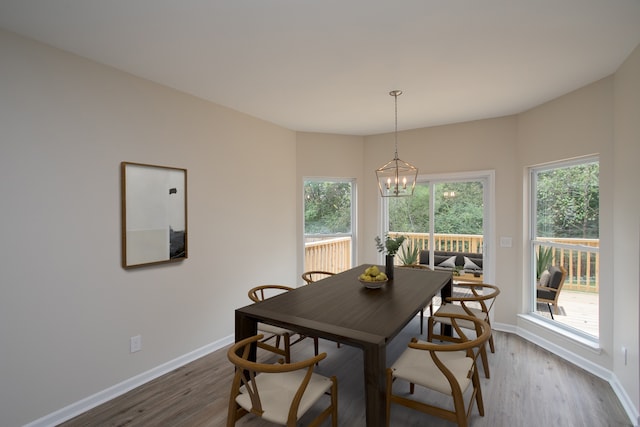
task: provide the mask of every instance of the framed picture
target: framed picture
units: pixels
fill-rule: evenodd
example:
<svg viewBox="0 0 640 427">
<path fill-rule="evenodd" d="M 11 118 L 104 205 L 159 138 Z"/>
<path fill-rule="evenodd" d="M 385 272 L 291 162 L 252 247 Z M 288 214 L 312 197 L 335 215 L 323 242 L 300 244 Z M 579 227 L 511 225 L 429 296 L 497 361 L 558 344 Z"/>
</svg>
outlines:
<svg viewBox="0 0 640 427">
<path fill-rule="evenodd" d="M 122 268 L 130 268 L 165 263 L 181 261 L 187 258 L 188 251 L 187 224 L 187 169 L 126 162 L 121 162 L 121 210 L 122 232 Z"/>
</svg>

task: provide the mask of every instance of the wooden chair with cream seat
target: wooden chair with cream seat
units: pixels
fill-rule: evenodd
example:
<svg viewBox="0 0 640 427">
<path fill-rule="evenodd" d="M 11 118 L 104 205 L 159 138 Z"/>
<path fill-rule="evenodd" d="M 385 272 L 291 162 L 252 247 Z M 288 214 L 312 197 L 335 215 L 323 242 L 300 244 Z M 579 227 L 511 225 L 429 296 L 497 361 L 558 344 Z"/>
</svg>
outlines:
<svg viewBox="0 0 640 427">
<path fill-rule="evenodd" d="M 286 363 L 291 363 L 291 346 L 308 337 L 290 330 L 258 321 L 257 330 L 265 335 L 262 340 L 257 343 L 258 347 L 280 355 L 284 357 Z M 251 300 L 255 302 L 259 302 L 283 292 L 291 291 L 295 288 L 283 285 L 263 285 L 252 288 L 248 291 L 248 295 Z M 318 337 L 311 337 L 314 341 L 314 354 L 318 356 L 319 346 Z M 280 348 L 280 341 L 283 340 L 283 348 Z M 291 340 L 294 335 L 297 335 L 297 339 Z M 273 340 L 275 341 L 275 346 L 270 343 Z"/>
<path fill-rule="evenodd" d="M 462 314 L 448 314 L 441 316 L 447 318 L 458 338 L 454 343 L 437 343 L 412 339 L 407 348 L 391 367 L 387 369 L 386 382 L 386 396 L 387 416 L 386 425 L 390 426 L 391 403 L 398 404 L 455 422 L 461 427 L 466 427 L 475 402 L 480 415 L 484 416 L 484 409 L 480 382 L 477 367 L 478 355 L 491 334 L 491 328 L 485 321 L 473 316 Z M 428 403 L 426 397 L 407 397 L 406 393 L 395 394 L 393 390 L 393 382 L 398 379 L 408 382 L 410 386 L 409 391 L 411 395 L 415 395 L 415 385 L 450 396 L 453 401 L 453 410 Z M 474 325 L 474 338 L 468 338 L 462 323 Z M 433 330 L 435 320 L 431 316 L 428 320 L 428 329 Z M 467 405 L 465 402 L 465 396 L 470 387 L 472 388 Z"/>
<path fill-rule="evenodd" d="M 312 270 L 314 271 L 308 271 L 302 274 L 302 279 L 307 283 L 305 284 L 310 284 L 327 277 L 335 275 L 335 273 L 324 271 L 316 270 Z"/>
<path fill-rule="evenodd" d="M 434 271 L 429 266 L 422 264 L 402 264 L 404 265 L 399 265 L 396 267 L 403 268 L 410 268 L 423 270 L 430 271 Z M 420 309 L 420 334 L 424 333 L 423 332 L 424 309 Z M 430 316 L 431 315 L 433 315 L 433 302 L 430 302 L 429 307 Z"/>
<path fill-rule="evenodd" d="M 437 311 L 433 314 L 434 321 L 445 325 L 449 325 L 447 314 L 464 314 L 476 317 L 487 322 L 490 326 L 490 312 L 500 291 L 497 286 L 483 283 L 456 283 L 456 289 L 462 291 L 464 296 L 454 296 L 446 298 L 445 303 L 439 307 Z M 486 346 L 482 346 L 481 355 L 485 377 L 489 379 L 490 375 Z M 451 337 L 444 333 L 441 331 L 438 335 L 432 329 L 428 331 L 430 338 L 446 341 L 450 341 Z M 495 345 L 491 333 L 488 340 L 491 353 L 495 353 Z M 461 322 L 462 327 L 469 329 L 474 329 L 474 325 L 470 323 Z"/>
<path fill-rule="evenodd" d="M 227 427 L 233 427 L 240 418 L 249 413 L 276 424 L 289 427 L 295 427 L 299 419 L 322 399 L 329 400 L 328 406 L 307 425 L 312 426 L 319 426 L 330 416 L 333 427 L 337 427 L 337 380 L 335 376 L 329 378 L 313 372 L 314 366 L 326 357 L 326 352 L 306 360 L 287 364 L 280 363 L 272 364 L 259 363 L 248 360 L 253 345 L 258 343 L 264 338 L 261 334 L 239 341 L 228 350 L 228 358 L 236 367 L 231 389 L 228 410 Z"/>
</svg>

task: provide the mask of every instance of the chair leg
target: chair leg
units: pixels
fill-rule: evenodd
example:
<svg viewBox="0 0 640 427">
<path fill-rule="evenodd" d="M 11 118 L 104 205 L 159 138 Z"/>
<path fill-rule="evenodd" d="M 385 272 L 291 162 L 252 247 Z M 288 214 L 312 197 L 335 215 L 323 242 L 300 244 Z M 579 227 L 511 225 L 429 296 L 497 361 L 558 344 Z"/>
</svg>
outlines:
<svg viewBox="0 0 640 427">
<path fill-rule="evenodd" d="M 392 371 L 389 367 L 387 370 L 386 391 L 386 402 L 385 400 L 386 408 L 386 427 L 390 427 L 390 420 L 391 400 L 392 388 L 393 382 Z"/>
<path fill-rule="evenodd" d="M 484 417 L 484 410 L 483 399 L 481 389 L 481 385 L 479 379 L 479 377 L 477 371 L 477 367 L 474 374 L 473 373 L 472 382 L 473 386 L 475 389 L 475 398 L 478 410 L 480 415 Z"/>
<path fill-rule="evenodd" d="M 490 378 L 490 374 L 488 360 L 486 348 L 486 344 L 483 344 L 481 349 L 480 350 L 480 355 L 482 360 L 483 368 L 485 374 L 485 378 L 489 379 Z"/>
<path fill-rule="evenodd" d="M 423 333 L 423 325 L 424 313 L 424 309 L 421 309 L 420 312 L 420 335 L 424 334 Z"/>
<path fill-rule="evenodd" d="M 283 336 L 284 343 L 285 359 L 285 363 L 290 363 L 291 361 L 290 348 L 290 337 L 288 333 L 285 333 Z"/>
<path fill-rule="evenodd" d="M 552 310 L 551 305 L 550 303 L 547 303 L 550 314 L 552 319 L 554 320 L 554 315 Z"/>
</svg>

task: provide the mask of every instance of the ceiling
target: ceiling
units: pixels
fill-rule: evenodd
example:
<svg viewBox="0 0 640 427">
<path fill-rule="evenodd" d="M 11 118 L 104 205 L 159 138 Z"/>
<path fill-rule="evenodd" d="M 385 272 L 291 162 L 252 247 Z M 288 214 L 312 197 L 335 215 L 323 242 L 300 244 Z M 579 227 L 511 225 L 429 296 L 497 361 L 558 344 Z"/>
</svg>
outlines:
<svg viewBox="0 0 640 427">
<path fill-rule="evenodd" d="M 405 93 L 398 99 L 398 127 L 402 130 L 516 114 L 612 74 L 640 42 L 640 0 L 179 0 L 0 0 L 0 27 L 296 131 L 367 135 L 392 131 L 394 126 L 394 102 L 388 91 L 399 89 Z"/>
</svg>

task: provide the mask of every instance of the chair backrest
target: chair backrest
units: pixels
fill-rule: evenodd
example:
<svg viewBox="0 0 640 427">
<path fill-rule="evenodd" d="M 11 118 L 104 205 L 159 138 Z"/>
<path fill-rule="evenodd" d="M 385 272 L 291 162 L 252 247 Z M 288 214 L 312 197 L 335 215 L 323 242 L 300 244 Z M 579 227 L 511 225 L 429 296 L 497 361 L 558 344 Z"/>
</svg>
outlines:
<svg viewBox="0 0 640 427">
<path fill-rule="evenodd" d="M 335 275 L 335 273 L 324 271 L 316 270 L 312 270 L 314 271 L 308 271 L 302 274 L 302 279 L 308 284 L 313 283 L 326 277 L 329 276 Z"/>
<path fill-rule="evenodd" d="M 260 392 L 260 382 L 255 379 L 260 374 L 272 374 L 283 373 L 301 370 L 306 370 L 305 376 L 300 376 L 301 380 L 300 384 L 290 406 L 288 415 L 289 425 L 295 425 L 299 406 L 306 388 L 312 376 L 314 367 L 318 362 L 326 357 L 326 352 L 305 360 L 293 363 L 266 364 L 250 361 L 249 357 L 252 347 L 264 337 L 260 334 L 240 341 L 229 348 L 227 355 L 229 360 L 236 368 L 231 390 L 229 405 L 229 415 L 235 410 L 235 399 L 241 392 L 249 394 L 251 405 L 251 413 L 261 417 L 265 410 L 262 404 L 269 404 L 261 399 Z"/>
<path fill-rule="evenodd" d="M 466 351 L 468 357 L 472 357 L 475 361 L 484 345 L 491 335 L 491 326 L 484 320 L 472 315 L 461 314 L 457 313 L 444 313 L 438 317 L 446 317 L 448 322 L 453 327 L 455 339 L 453 344 L 439 344 L 420 342 L 411 342 L 408 347 L 429 351 L 434 361 L 442 371 L 446 369 L 437 354 L 439 352 L 445 352 Z M 465 332 L 471 322 L 475 331 L 475 336 L 473 339 L 469 338 Z M 432 317 L 428 317 L 428 328 L 432 332 L 436 320 Z M 449 371 L 448 375 L 445 371 L 445 375 L 449 378 L 454 378 Z"/>
<path fill-rule="evenodd" d="M 550 272 L 549 281 L 547 287 L 555 289 L 559 292 L 563 285 L 566 277 L 566 269 L 562 266 L 556 266 L 554 265 L 549 267 L 548 271 Z"/>
<path fill-rule="evenodd" d="M 467 314 L 474 315 L 470 309 L 472 303 L 477 303 L 483 312 L 488 316 L 497 296 L 500 294 L 500 289 L 494 285 L 482 283 L 460 283 L 455 285 L 455 287 L 462 288 L 468 288 L 470 292 L 470 295 L 446 297 L 447 302 L 459 302 L 462 306 Z"/>
<path fill-rule="evenodd" d="M 248 295 L 251 300 L 255 302 L 259 302 L 283 292 L 293 290 L 294 288 L 288 286 L 282 285 L 262 285 L 253 288 L 248 291 Z"/>
</svg>

